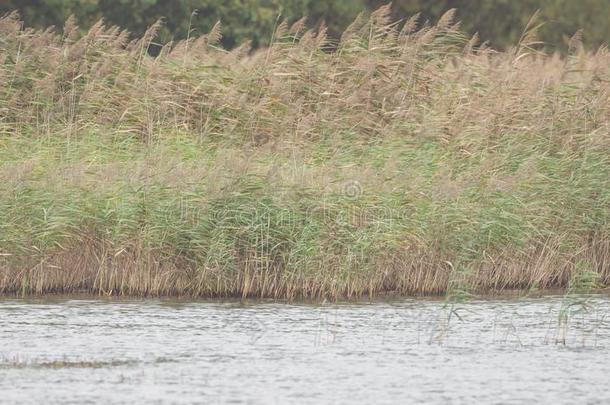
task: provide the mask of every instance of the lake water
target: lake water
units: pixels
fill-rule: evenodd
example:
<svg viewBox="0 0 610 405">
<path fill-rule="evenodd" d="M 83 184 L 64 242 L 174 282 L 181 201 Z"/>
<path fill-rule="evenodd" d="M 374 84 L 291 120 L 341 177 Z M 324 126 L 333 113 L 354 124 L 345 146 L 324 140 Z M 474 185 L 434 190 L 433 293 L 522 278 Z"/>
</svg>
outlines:
<svg viewBox="0 0 610 405">
<path fill-rule="evenodd" d="M 610 299 L 594 295 L 586 309 L 560 297 L 513 300 L 505 299 L 473 301 L 455 306 L 453 313 L 442 301 L 414 300 L 318 305 L 265 303 L 176 302 L 147 300 L 34 300 L 0 299 L 0 403 L 135 403 L 276 404 L 297 403 L 314 404 L 505 403 L 610 403 L 608 380 L 610 373 Z M 560 322 L 562 307 L 572 311 L 566 322 Z"/>
</svg>

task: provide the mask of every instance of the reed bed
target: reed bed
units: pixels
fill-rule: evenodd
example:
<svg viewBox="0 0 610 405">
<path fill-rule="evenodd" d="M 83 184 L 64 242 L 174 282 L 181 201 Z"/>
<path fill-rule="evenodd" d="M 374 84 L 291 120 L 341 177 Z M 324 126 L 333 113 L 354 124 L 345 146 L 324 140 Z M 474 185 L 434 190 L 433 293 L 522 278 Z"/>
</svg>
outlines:
<svg viewBox="0 0 610 405">
<path fill-rule="evenodd" d="M 450 10 L 434 25 L 419 23 L 417 16 L 407 21 L 392 21 L 387 5 L 369 15 L 361 15 L 336 42 L 326 38 L 324 27 L 306 31 L 304 21 L 279 24 L 269 47 L 253 51 L 246 44 L 230 51 L 219 48 L 220 24 L 208 34 L 163 46 L 158 57 L 147 53 L 160 25 L 153 25 L 142 38 L 131 39 L 128 33 L 100 22 L 82 36 L 71 19 L 62 30 L 25 30 L 16 13 L 0 18 L 0 294 L 32 294 L 86 292 L 108 295 L 154 296 L 177 295 L 202 297 L 343 298 L 392 292 L 400 294 L 440 294 L 449 290 L 492 291 L 565 286 L 578 272 L 594 273 L 603 285 L 610 283 L 610 54 L 606 48 L 589 52 L 575 34 L 568 55 L 545 54 L 535 37 L 535 19 L 526 27 L 519 43 L 502 53 L 463 35 Z"/>
</svg>

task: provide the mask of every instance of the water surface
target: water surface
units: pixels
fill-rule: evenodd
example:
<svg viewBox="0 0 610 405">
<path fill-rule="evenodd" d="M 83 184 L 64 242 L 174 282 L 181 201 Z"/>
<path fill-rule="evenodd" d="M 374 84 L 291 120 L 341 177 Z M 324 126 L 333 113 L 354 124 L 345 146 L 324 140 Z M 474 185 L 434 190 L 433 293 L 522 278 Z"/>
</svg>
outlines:
<svg viewBox="0 0 610 405">
<path fill-rule="evenodd" d="M 346 403 L 354 404 L 389 403 L 610 403 L 607 379 L 610 374 L 610 299 L 595 295 L 586 309 L 560 297 L 513 300 L 485 300 L 456 305 L 454 313 L 440 301 L 417 300 L 371 303 L 301 305 L 270 303 L 242 304 L 236 303 L 94 300 L 0 300 L 0 401 L 6 403 L 187 403 L 225 404 Z M 560 316 L 562 306 L 575 311 L 566 319 Z"/>
</svg>

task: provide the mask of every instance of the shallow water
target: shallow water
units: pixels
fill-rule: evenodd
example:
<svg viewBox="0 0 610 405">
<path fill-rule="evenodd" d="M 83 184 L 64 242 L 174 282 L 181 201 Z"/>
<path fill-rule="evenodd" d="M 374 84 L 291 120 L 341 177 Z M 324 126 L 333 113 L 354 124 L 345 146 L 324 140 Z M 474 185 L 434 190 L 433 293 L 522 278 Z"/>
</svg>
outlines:
<svg viewBox="0 0 610 405">
<path fill-rule="evenodd" d="M 566 329 L 558 324 L 562 303 L 568 303 L 560 297 L 515 300 L 486 300 L 457 305 L 453 314 L 441 301 L 415 300 L 361 304 L 294 305 L 270 303 L 253 304 L 194 302 L 56 300 L 0 300 L 0 401 L 7 403 L 229 403 L 262 404 L 309 403 L 503 403 L 608 403 L 610 397 L 606 379 L 610 374 L 610 299 L 595 295 L 586 311 L 571 314 Z"/>
</svg>

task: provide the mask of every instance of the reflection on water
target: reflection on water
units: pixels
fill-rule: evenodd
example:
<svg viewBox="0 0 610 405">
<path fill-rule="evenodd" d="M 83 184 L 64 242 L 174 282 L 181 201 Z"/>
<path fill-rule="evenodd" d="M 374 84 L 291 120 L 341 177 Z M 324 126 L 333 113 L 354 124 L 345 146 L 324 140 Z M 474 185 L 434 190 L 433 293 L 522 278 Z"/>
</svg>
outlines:
<svg viewBox="0 0 610 405">
<path fill-rule="evenodd" d="M 560 297 L 519 300 L 487 300 L 458 305 L 452 314 L 440 301 L 419 300 L 358 304 L 295 305 L 268 303 L 249 304 L 200 302 L 49 300 L 30 301 L 10 299 L 0 300 L 0 402 L 37 403 L 137 402 L 282 404 L 287 403 L 520 403 L 607 403 L 610 399 L 606 376 L 610 375 L 610 299 L 596 295 L 586 310 L 570 314 L 567 326 L 558 323 L 562 302 Z"/>
</svg>

